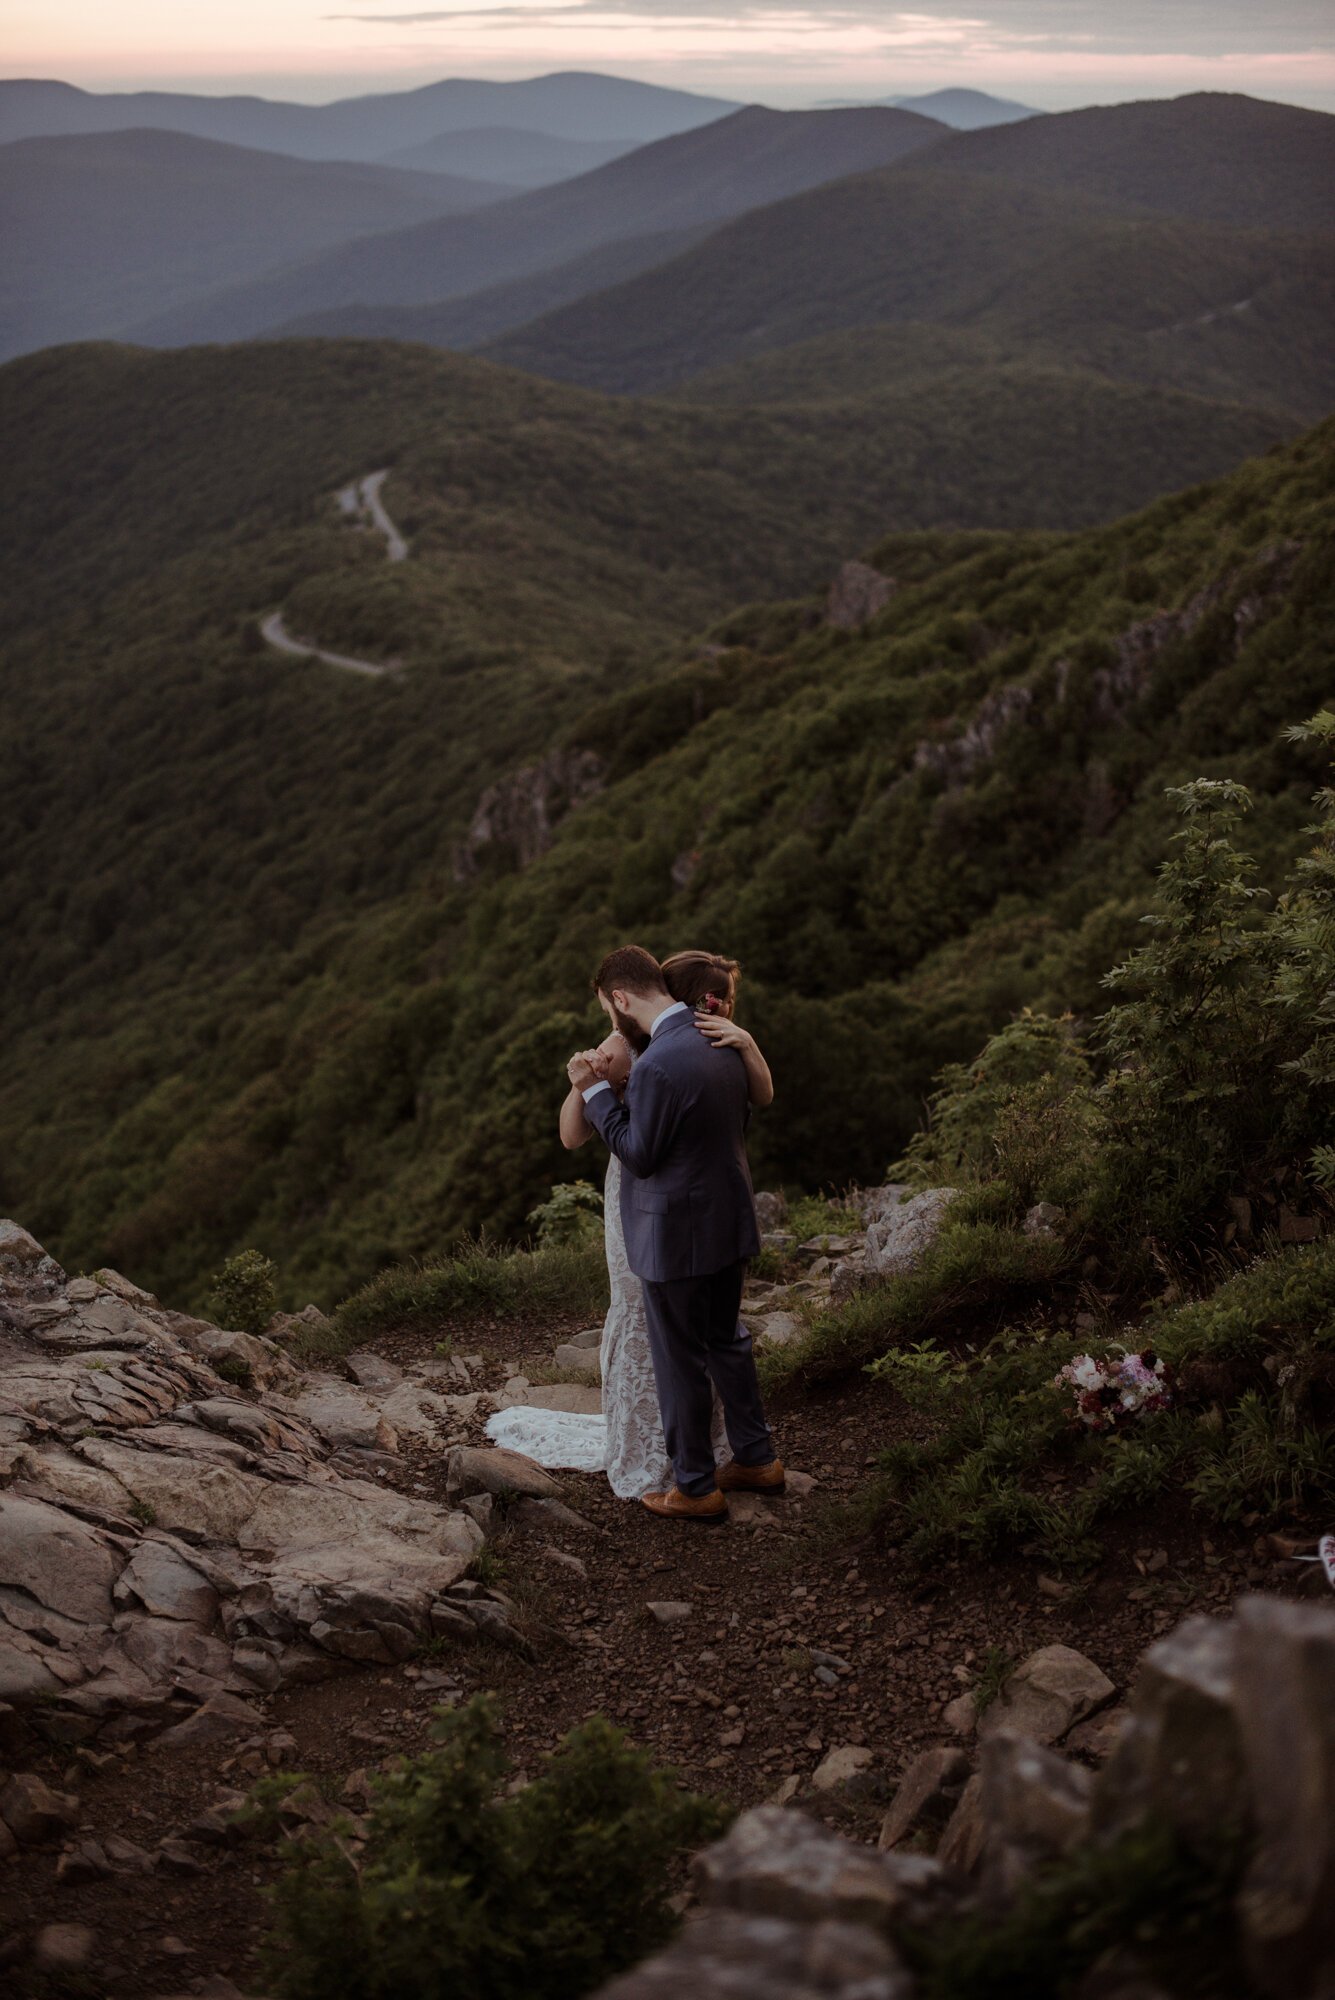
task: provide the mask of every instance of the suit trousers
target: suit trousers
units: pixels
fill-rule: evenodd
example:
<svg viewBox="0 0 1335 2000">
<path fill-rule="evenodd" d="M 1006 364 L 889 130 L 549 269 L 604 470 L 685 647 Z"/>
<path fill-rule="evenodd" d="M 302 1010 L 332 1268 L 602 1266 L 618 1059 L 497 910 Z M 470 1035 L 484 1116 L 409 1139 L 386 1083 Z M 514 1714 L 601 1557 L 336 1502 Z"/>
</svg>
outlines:
<svg viewBox="0 0 1335 2000">
<path fill-rule="evenodd" d="M 713 1402 L 711 1385 L 717 1389 L 723 1406 L 728 1440 L 736 1462 L 754 1467 L 772 1462 L 775 1452 L 761 1397 L 750 1336 L 738 1323 L 746 1263 L 742 1261 L 705 1276 L 663 1281 L 642 1281 L 650 1346 L 667 1450 L 679 1490 L 696 1497 L 715 1490 L 715 1463 L 711 1440 Z"/>
</svg>

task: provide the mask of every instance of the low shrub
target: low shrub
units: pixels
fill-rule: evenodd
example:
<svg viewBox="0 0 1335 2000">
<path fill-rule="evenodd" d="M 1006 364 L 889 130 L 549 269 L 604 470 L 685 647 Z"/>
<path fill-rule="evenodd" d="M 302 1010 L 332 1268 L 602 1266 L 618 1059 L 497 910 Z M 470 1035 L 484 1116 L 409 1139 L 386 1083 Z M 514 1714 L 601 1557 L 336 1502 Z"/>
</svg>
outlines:
<svg viewBox="0 0 1335 2000">
<path fill-rule="evenodd" d="M 1046 1294 L 1071 1265 L 1072 1252 L 1059 1240 L 1033 1239 L 990 1221 L 955 1220 L 953 1214 L 914 1270 L 865 1289 L 817 1316 L 805 1337 L 766 1355 L 761 1364 L 765 1385 L 773 1390 L 792 1382 L 809 1382 L 872 1362 L 889 1350 L 904 1347 L 945 1324 L 973 1323 L 990 1330 L 1006 1319 L 1027 1294 Z"/>
<path fill-rule="evenodd" d="M 350 1345 L 387 1329 L 406 1327 L 432 1328 L 455 1317 L 475 1316 L 514 1317 L 528 1312 L 555 1311 L 586 1314 L 591 1321 L 604 1315 L 607 1302 L 606 1262 L 600 1238 L 525 1251 L 481 1241 L 468 1242 L 452 1256 L 433 1262 L 397 1266 L 385 1271 L 340 1306 L 335 1321 L 340 1337 Z"/>
<path fill-rule="evenodd" d="M 1280 1251 L 1220 1284 L 1208 1297 L 1152 1316 L 1120 1337 L 1127 1350 L 1147 1349 L 1165 1360 L 1174 1404 L 1103 1432 L 1073 1422 L 1070 1390 L 1055 1378 L 1081 1347 L 1102 1353 L 1115 1343 L 1048 1330 L 1005 1330 L 976 1351 L 955 1354 L 929 1342 L 889 1351 L 872 1365 L 933 1428 L 926 1442 L 899 1442 L 882 1457 L 873 1484 L 873 1497 L 912 1557 L 923 1562 L 948 1547 L 980 1554 L 1002 1544 L 1018 1544 L 1054 1563 L 1083 1567 L 1100 1555 L 1099 1523 L 1120 1509 L 1146 1505 L 1175 1482 L 1203 1514 L 1221 1520 L 1335 1499 L 1335 1242 Z"/>
<path fill-rule="evenodd" d="M 276 1266 L 258 1250 L 251 1247 L 228 1259 L 214 1280 L 211 1307 L 219 1324 L 226 1328 L 255 1335 L 262 1333 L 272 1317 L 276 1306 Z"/>
<path fill-rule="evenodd" d="M 687 1792 L 599 1717 L 572 1731 L 534 1780 L 511 1796 L 500 1793 L 507 1767 L 492 1711 L 481 1698 L 435 1723 L 436 1746 L 378 1782 L 363 1852 L 354 1857 L 337 1827 L 305 1842 L 273 1892 L 274 1919 L 265 1969 L 279 2000 L 432 2000 L 451 1992 L 476 2000 L 576 2000 L 666 1942 L 677 1922 L 668 1903 L 675 1865 L 687 1850 L 723 1832 L 731 1812 L 719 1802 Z"/>
<path fill-rule="evenodd" d="M 603 1197 L 600 1191 L 584 1180 L 554 1184 L 548 1198 L 528 1213 L 526 1220 L 533 1229 L 540 1249 L 585 1244 L 601 1238 L 603 1223 Z"/>
</svg>

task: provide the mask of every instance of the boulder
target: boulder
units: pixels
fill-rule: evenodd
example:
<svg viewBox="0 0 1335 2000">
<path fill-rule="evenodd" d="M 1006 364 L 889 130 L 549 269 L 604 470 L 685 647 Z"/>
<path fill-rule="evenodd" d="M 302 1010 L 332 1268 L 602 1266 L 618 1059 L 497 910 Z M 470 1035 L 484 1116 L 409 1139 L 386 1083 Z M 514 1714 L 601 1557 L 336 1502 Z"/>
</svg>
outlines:
<svg viewBox="0 0 1335 2000">
<path fill-rule="evenodd" d="M 787 1219 L 788 1205 L 785 1196 L 780 1192 L 756 1192 L 755 1205 L 758 1228 L 763 1233 L 781 1231 Z"/>
<path fill-rule="evenodd" d="M 811 1776 L 811 1783 L 817 1791 L 833 1791 L 843 1787 L 869 1769 L 874 1760 L 872 1751 L 864 1747 L 850 1744 L 835 1747 L 826 1754 Z"/>
<path fill-rule="evenodd" d="M 446 1491 L 451 1500 L 469 1493 L 486 1491 L 501 1496 L 513 1494 L 522 1498 L 549 1499 L 558 1497 L 561 1489 L 557 1481 L 533 1461 L 516 1452 L 501 1448 L 484 1448 L 461 1446 L 449 1452 L 446 1469 Z"/>
<path fill-rule="evenodd" d="M 786 1807 L 761 1806 L 740 1814 L 725 1838 L 696 1856 L 693 1873 L 701 1903 L 760 1916 L 778 1915 L 804 1922 L 839 1921 L 890 1930 L 897 1924 L 923 1922 L 939 1907 L 947 1885 L 942 1868 L 929 1857 L 878 1853 L 847 1841 L 810 1818 Z"/>
<path fill-rule="evenodd" d="M 92 1624 L 109 1625 L 113 1610 L 112 1587 L 119 1567 L 114 1552 L 94 1528 L 45 1501 L 20 1497 L 11 1491 L 0 1493 L 0 1585 L 13 1586 L 66 1617 Z"/>
<path fill-rule="evenodd" d="M 873 1276 L 884 1278 L 912 1270 L 935 1240 L 941 1229 L 947 1210 L 958 1190 L 948 1188 L 927 1189 L 885 1209 L 880 1219 L 870 1222 L 866 1234 L 866 1270 Z"/>
<path fill-rule="evenodd" d="M 141 1541 L 115 1583 L 114 1596 L 118 1604 L 134 1598 L 149 1612 L 170 1619 L 179 1619 L 207 1627 L 213 1624 L 219 1609 L 218 1594 L 211 1583 L 168 1544 L 146 1539 Z"/>
<path fill-rule="evenodd" d="M 33 1962 L 40 1972 L 55 1975 L 86 1975 L 91 1967 L 97 1943 L 96 1932 L 88 1926 L 75 1923 L 46 1925 L 37 1935 L 32 1950 Z"/>
<path fill-rule="evenodd" d="M 1089 1835 L 1092 1776 L 1087 1769 L 1024 1737 L 993 1734 L 982 1745 L 980 1770 L 981 1812 L 986 1828 L 986 1867 L 988 1884 L 996 1889 L 1012 1891 L 1036 1864 L 1063 1857 Z"/>
<path fill-rule="evenodd" d="M 1335 1993 L 1335 1617 L 1329 1604 L 1299 1605 L 1259 1597 L 1243 1600 L 1235 1616 L 1235 1693 L 1255 1835 L 1254 1853 L 1237 1903 L 1248 1964 L 1259 1991 L 1284 2000 Z"/>
<path fill-rule="evenodd" d="M 293 1408 L 331 1443 L 392 1452 L 397 1449 L 397 1434 L 376 1400 L 349 1383 L 327 1375 L 312 1376 L 291 1399 Z"/>
<path fill-rule="evenodd" d="M 982 1781 L 978 1773 L 968 1780 L 938 1844 L 936 1856 L 939 1863 L 962 1874 L 972 1874 L 981 1862 L 986 1844 L 986 1824 L 983 1816 Z"/>
<path fill-rule="evenodd" d="M 836 629 L 855 630 L 877 615 L 887 605 L 898 589 L 897 582 L 860 560 L 850 560 L 842 564 L 829 589 L 826 610 L 826 623 Z"/>
<path fill-rule="evenodd" d="M 36 1773 L 20 1773 L 11 1777 L 0 1790 L 0 1816 L 20 1847 L 34 1846 L 60 1838 L 77 1822 L 78 1803 L 72 1796 L 53 1792 Z"/>
<path fill-rule="evenodd" d="M 11 1271 L 23 1277 L 59 1274 L 59 1268 L 34 1238 L 16 1222 L 8 1218 L 0 1218 L 0 1272 Z"/>
<path fill-rule="evenodd" d="M 582 1347 L 570 1341 L 556 1346 L 553 1357 L 556 1368 L 580 1376 L 600 1378 L 601 1374 L 600 1356 L 597 1347 Z"/>
<path fill-rule="evenodd" d="M 600 1388 L 591 1383 L 572 1383 L 568 1382 L 533 1386 L 524 1393 L 523 1402 L 528 1407 L 579 1414 L 597 1414 L 601 1412 L 602 1400 Z M 476 1406 L 478 1398 L 471 1399 Z"/>
<path fill-rule="evenodd" d="M 911 1836 L 922 1834 L 936 1835 L 943 1830 L 960 1799 L 971 1769 L 968 1757 L 958 1748 L 944 1746 L 923 1752 L 913 1760 L 901 1778 L 890 1808 L 883 1820 L 877 1844 L 881 1851 L 889 1850 Z"/>
<path fill-rule="evenodd" d="M 398 1364 L 370 1350 L 363 1349 L 350 1352 L 344 1358 L 344 1364 L 350 1377 L 357 1385 L 374 1393 L 390 1392 L 404 1380 L 404 1369 Z"/>
<path fill-rule="evenodd" d="M 1090 1659 L 1065 1645 L 1049 1645 L 1030 1655 L 1008 1676 L 996 1700 L 987 1709 L 979 1725 L 980 1739 L 999 1732 L 1026 1737 L 1043 1745 L 1059 1742 L 1071 1727 L 1113 1698 L 1116 1687 Z"/>
<path fill-rule="evenodd" d="M 597 2000 L 705 2000 L 817 2000 L 912 2000 L 914 1981 L 890 1942 L 860 1926 L 834 1921 L 799 1923 L 772 1916 L 745 1916 L 726 1911 L 710 1911 L 688 1925 L 674 1944 L 599 1990 Z"/>
<path fill-rule="evenodd" d="M 1049 1202 L 1038 1202 L 1027 1211 L 1023 1224 L 1023 1233 L 1032 1239 L 1048 1241 L 1057 1240 L 1065 1220 L 1065 1210 Z"/>
<path fill-rule="evenodd" d="M 1235 1821 L 1245 1791 L 1242 1728 L 1235 1693 L 1236 1654 L 1233 1628 L 1201 1614 L 1188 1619 L 1144 1654 L 1124 1725 L 1097 1779 L 1093 1804 L 1094 1826 L 1101 1836 L 1113 1836 L 1144 1820 L 1168 1825 L 1196 1851 L 1211 1852 L 1220 1827 Z"/>
<path fill-rule="evenodd" d="M 254 1734 L 264 1725 L 259 1711 L 239 1697 L 222 1693 L 205 1702 L 187 1718 L 164 1733 L 159 1740 L 161 1747 L 182 1748 L 196 1745 L 219 1743 Z"/>
<path fill-rule="evenodd" d="M 649 1616 L 659 1625 L 666 1626 L 686 1621 L 692 1617 L 694 1608 L 689 1602 L 668 1600 L 669 1601 L 651 1601 L 645 1606 Z"/>
<path fill-rule="evenodd" d="M 210 1740 L 237 1725 L 236 1688 L 266 1692 L 322 1676 L 340 1660 L 402 1661 L 432 1630 L 432 1605 L 457 1582 L 484 1539 L 477 1521 L 428 1499 L 411 1498 L 358 1474 L 396 1461 L 362 1441 L 387 1442 L 384 1403 L 403 1397 L 423 1435 L 450 1413 L 447 1402 L 388 1364 L 376 1376 L 386 1394 L 327 1375 L 305 1384 L 271 1343 L 171 1312 L 114 1272 L 70 1280 L 14 1225 L 3 1236 L 13 1252 L 1 1278 L 5 1304 L 3 1405 L 0 1409 L 0 1694 L 7 1746 L 28 1741 L 27 1709 L 47 1739 L 63 1744 L 180 1730 L 174 1741 Z M 237 1387 L 242 1371 L 256 1389 Z"/>
</svg>

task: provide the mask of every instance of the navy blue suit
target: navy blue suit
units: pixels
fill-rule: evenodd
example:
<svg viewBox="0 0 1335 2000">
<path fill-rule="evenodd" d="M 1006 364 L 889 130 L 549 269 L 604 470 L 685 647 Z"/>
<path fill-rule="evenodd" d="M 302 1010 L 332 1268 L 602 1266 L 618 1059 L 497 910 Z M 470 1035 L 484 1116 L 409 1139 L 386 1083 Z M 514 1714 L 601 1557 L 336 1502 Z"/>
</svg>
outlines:
<svg viewBox="0 0 1335 2000">
<path fill-rule="evenodd" d="M 632 1069 L 623 1103 L 608 1089 L 586 1099 L 586 1116 L 622 1163 L 621 1214 L 630 1267 L 643 1282 L 649 1335 L 667 1448 L 678 1487 L 687 1494 L 709 1493 L 716 1484 L 711 1434 L 713 1382 L 722 1400 L 732 1454 L 743 1465 L 767 1464 L 775 1457 L 757 1381 L 750 1339 L 738 1322 L 746 1260 L 760 1249 L 745 1139 L 750 1110 L 745 1066 L 736 1051 L 716 1048 L 698 1031 L 692 1010 L 666 1016 Z"/>
</svg>

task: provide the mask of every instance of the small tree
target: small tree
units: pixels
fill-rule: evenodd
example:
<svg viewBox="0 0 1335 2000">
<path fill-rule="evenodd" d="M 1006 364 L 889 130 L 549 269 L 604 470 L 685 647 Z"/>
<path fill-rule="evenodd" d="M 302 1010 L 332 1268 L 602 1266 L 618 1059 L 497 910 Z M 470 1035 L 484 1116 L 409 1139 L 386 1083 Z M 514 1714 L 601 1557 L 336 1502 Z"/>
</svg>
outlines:
<svg viewBox="0 0 1335 2000">
<path fill-rule="evenodd" d="M 354 1858 L 337 1826 L 307 1842 L 274 1891 L 275 1923 L 266 1966 L 271 1983 L 284 2000 L 434 2000 L 451 1993 L 473 2000 L 576 2000 L 666 1941 L 676 1922 L 669 1904 L 672 1865 L 687 1849 L 722 1832 L 731 1814 L 720 1802 L 689 1794 L 599 1717 L 572 1731 L 533 1781 L 511 1797 L 498 1795 L 507 1764 L 487 1701 L 480 1699 L 436 1722 L 437 1748 L 413 1759 L 378 1785 L 364 1851 Z"/>
<path fill-rule="evenodd" d="M 601 1231 L 603 1214 L 603 1198 L 601 1193 L 585 1180 L 555 1184 L 548 1199 L 529 1212 L 526 1219 L 535 1232 L 538 1246 L 543 1249 L 581 1244 L 589 1241 Z"/>
<path fill-rule="evenodd" d="M 254 1334 L 262 1333 L 273 1315 L 276 1299 L 276 1266 L 258 1250 L 251 1248 L 229 1258 L 215 1278 L 211 1306 L 219 1323 L 226 1328 Z"/>
</svg>

